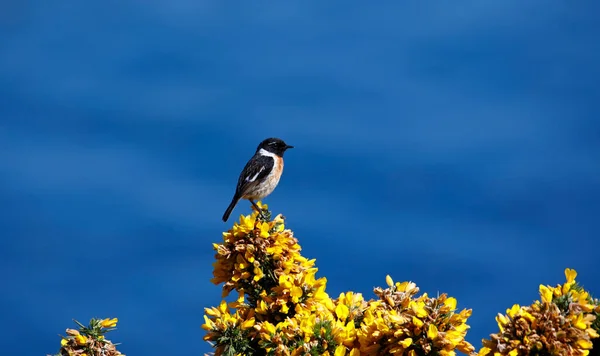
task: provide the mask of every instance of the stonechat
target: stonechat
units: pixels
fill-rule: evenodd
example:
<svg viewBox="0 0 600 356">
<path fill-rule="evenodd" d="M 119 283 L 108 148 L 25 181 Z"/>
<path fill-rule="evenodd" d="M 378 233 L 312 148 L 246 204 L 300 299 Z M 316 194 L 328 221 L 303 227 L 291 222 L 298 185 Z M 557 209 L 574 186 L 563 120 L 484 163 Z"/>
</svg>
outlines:
<svg viewBox="0 0 600 356">
<path fill-rule="evenodd" d="M 282 140 L 278 138 L 267 138 L 259 144 L 254 155 L 246 164 L 239 177 L 235 193 L 230 204 L 223 215 L 222 220 L 226 222 L 239 200 L 244 199 L 249 200 L 256 209 L 262 215 L 261 209 L 257 205 L 254 200 L 260 200 L 271 194 L 278 184 L 283 171 L 284 162 L 283 157 L 286 150 L 294 147 L 287 144 Z"/>
</svg>

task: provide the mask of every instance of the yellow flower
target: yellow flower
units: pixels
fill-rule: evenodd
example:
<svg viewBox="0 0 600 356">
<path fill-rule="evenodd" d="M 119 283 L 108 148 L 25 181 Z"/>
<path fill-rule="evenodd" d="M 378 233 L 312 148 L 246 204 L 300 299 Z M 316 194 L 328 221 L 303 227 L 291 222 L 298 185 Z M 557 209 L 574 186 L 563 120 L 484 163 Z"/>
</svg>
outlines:
<svg viewBox="0 0 600 356">
<path fill-rule="evenodd" d="M 255 323 L 255 319 L 253 318 L 250 319 L 245 321 L 244 321 L 241 326 L 243 330 L 253 327 Z"/>
<path fill-rule="evenodd" d="M 254 271 L 253 269 L 254 275 L 253 279 L 255 282 L 258 281 L 264 277 L 264 274 L 261 268 L 259 267 L 254 267 Z"/>
<path fill-rule="evenodd" d="M 408 293 L 410 294 L 415 288 L 416 290 L 416 283 L 406 281 L 401 283 L 397 282 L 396 285 L 396 287 L 398 291 Z"/>
<path fill-rule="evenodd" d="M 514 304 L 511 308 L 506 311 L 509 317 L 510 316 L 512 318 L 516 317 L 520 311 L 521 309 L 520 305 L 518 304 Z"/>
<path fill-rule="evenodd" d="M 390 277 L 392 276 L 386 275 L 386 283 L 391 289 L 394 285 L 394 283 L 392 278 Z"/>
<path fill-rule="evenodd" d="M 423 321 L 422 321 L 416 317 L 414 315 L 412 318 L 413 325 L 414 324 L 419 328 L 423 326 L 424 325 Z"/>
<path fill-rule="evenodd" d="M 588 327 L 588 325 L 585 320 L 583 314 L 579 313 L 581 314 L 573 315 L 572 317 L 572 321 L 574 326 L 579 329 L 584 330 Z"/>
<path fill-rule="evenodd" d="M 574 269 L 566 268 L 565 270 L 565 274 L 567 282 L 568 283 L 572 283 L 574 282 L 577 275 L 577 273 Z"/>
<path fill-rule="evenodd" d="M 465 354 L 470 355 L 473 353 L 474 353 L 474 346 L 472 345 L 468 342 L 464 340 L 463 340 L 459 342 L 456 347 L 459 351 Z"/>
<path fill-rule="evenodd" d="M 420 318 L 424 318 L 428 316 L 428 312 L 425 309 L 425 303 L 422 301 L 416 301 L 418 302 L 411 301 L 410 305 L 411 305 L 413 311 L 416 315 L 416 316 Z"/>
<path fill-rule="evenodd" d="M 440 356 L 456 356 L 456 352 L 453 350 L 447 351 L 449 350 L 442 349 L 440 352 Z"/>
<path fill-rule="evenodd" d="M 490 348 L 486 347 L 482 347 L 479 351 L 477 355 L 480 356 L 485 356 L 489 354 L 492 350 Z"/>
<path fill-rule="evenodd" d="M 292 302 L 297 303 L 298 303 L 303 294 L 302 288 L 298 286 L 293 286 L 290 291 L 290 295 L 292 298 Z"/>
<path fill-rule="evenodd" d="M 412 345 L 413 341 L 412 338 L 409 337 L 401 341 L 401 346 L 405 348 L 407 348 Z"/>
<path fill-rule="evenodd" d="M 218 309 L 221 314 L 225 314 L 228 310 L 227 302 L 224 300 L 222 300 L 220 304 Z"/>
<path fill-rule="evenodd" d="M 336 349 L 334 355 L 335 356 L 345 356 L 347 351 L 345 346 L 341 345 L 339 345 Z"/>
<path fill-rule="evenodd" d="M 242 215 L 241 214 L 240 219 L 239 227 L 249 231 L 253 230 L 256 220 L 256 216 L 254 215 L 250 215 L 246 216 Z"/>
<path fill-rule="evenodd" d="M 201 327 L 206 330 L 212 330 L 216 328 L 216 326 L 214 322 L 205 315 L 204 314 L 205 325 L 204 323 Z"/>
<path fill-rule="evenodd" d="M 262 298 L 258 303 L 256 310 L 257 313 L 262 314 L 267 314 L 268 310 L 268 307 L 266 303 Z"/>
<path fill-rule="evenodd" d="M 540 285 L 539 288 L 539 292 L 543 302 L 547 303 L 551 303 L 553 298 L 553 291 L 546 286 L 544 285 Z"/>
<path fill-rule="evenodd" d="M 101 326 L 105 328 L 111 328 L 115 327 L 118 321 L 118 318 L 111 318 L 113 319 L 106 318 L 101 321 Z"/>
<path fill-rule="evenodd" d="M 259 224 L 260 233 L 259 236 L 263 238 L 266 238 L 270 236 L 269 229 L 270 231 L 270 226 L 268 222 L 264 222 Z"/>
<path fill-rule="evenodd" d="M 454 311 L 455 310 L 457 305 L 457 300 L 453 297 L 449 297 L 451 298 L 446 299 L 444 303 L 445 305 L 449 307 L 450 311 Z"/>
<path fill-rule="evenodd" d="M 88 340 L 86 336 L 79 334 L 75 336 L 75 338 L 76 342 L 81 345 L 86 344 Z"/>
<path fill-rule="evenodd" d="M 262 201 L 257 201 L 257 206 L 258 206 L 260 210 L 268 210 L 268 205 L 261 202 Z"/>
<path fill-rule="evenodd" d="M 583 339 L 579 339 L 578 341 L 577 339 L 577 344 L 583 349 L 587 350 L 591 349 L 593 344 L 592 343 L 591 341 Z"/>
<path fill-rule="evenodd" d="M 499 313 L 498 313 L 496 317 L 496 320 L 499 328 L 502 332 L 504 329 L 504 327 L 509 321 L 505 316 Z"/>
<path fill-rule="evenodd" d="M 427 333 L 427 337 L 431 340 L 435 340 L 438 336 L 438 331 L 437 327 L 433 324 L 429 324 Z"/>
<path fill-rule="evenodd" d="M 463 339 L 463 333 L 459 332 L 455 330 L 451 330 L 447 332 L 446 333 L 446 339 L 454 346 L 458 345 Z"/>
<path fill-rule="evenodd" d="M 349 314 L 349 309 L 346 305 L 342 304 L 338 304 L 338 305 L 335 310 L 335 312 L 337 316 L 340 320 L 345 321 Z"/>
</svg>

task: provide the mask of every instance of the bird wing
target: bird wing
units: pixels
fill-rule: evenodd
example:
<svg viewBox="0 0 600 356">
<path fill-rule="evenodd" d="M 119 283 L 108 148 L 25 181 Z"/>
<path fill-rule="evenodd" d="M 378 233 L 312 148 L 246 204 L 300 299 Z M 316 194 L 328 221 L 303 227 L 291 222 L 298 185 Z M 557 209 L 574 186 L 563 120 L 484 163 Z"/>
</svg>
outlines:
<svg viewBox="0 0 600 356">
<path fill-rule="evenodd" d="M 247 163 L 242 172 L 239 178 L 237 187 L 237 191 L 242 194 L 250 188 L 256 185 L 270 173 L 273 168 L 275 162 L 273 157 L 260 155 L 257 155 Z"/>
</svg>

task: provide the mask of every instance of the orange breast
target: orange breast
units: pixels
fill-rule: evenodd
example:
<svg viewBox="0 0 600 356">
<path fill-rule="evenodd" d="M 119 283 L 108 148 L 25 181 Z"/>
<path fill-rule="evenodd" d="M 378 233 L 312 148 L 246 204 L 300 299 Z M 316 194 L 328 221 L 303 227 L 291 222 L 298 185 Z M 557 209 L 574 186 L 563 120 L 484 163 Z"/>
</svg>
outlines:
<svg viewBox="0 0 600 356">
<path fill-rule="evenodd" d="M 278 184 L 283 170 L 283 159 L 280 157 L 275 157 L 275 163 L 271 172 L 270 173 L 261 184 L 257 186 L 245 195 L 244 198 L 249 199 L 262 199 L 271 194 L 274 190 Z"/>
</svg>

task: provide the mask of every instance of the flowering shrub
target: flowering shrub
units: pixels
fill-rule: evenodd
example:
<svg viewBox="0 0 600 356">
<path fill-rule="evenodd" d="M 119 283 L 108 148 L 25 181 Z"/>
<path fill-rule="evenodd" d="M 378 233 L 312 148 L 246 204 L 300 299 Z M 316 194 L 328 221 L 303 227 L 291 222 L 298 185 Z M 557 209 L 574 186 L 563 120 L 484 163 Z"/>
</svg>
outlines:
<svg viewBox="0 0 600 356">
<path fill-rule="evenodd" d="M 326 278 L 316 278 L 315 260 L 309 260 L 300 254 L 300 246 L 290 230 L 285 228 L 283 217 L 279 215 L 271 220 L 266 205 L 259 205 L 267 219 L 263 220 L 257 211 L 244 217 L 223 235 L 223 243 L 213 245 L 216 252 L 212 283 L 223 284 L 223 298 L 234 290 L 238 293 L 238 299 L 228 305 L 224 299 L 218 307 L 207 308 L 203 327 L 207 332 L 205 339 L 213 344 L 216 355 L 363 355 L 404 354 L 413 356 L 431 354 L 454 355 L 456 350 L 471 354 L 475 348 L 464 339 L 468 328 L 466 322 L 472 310 L 456 311 L 456 299 L 443 294 L 434 299 L 426 294 L 418 296 L 419 288 L 412 282 L 395 283 L 390 276 L 386 277 L 387 289 L 377 288 L 373 290 L 379 299 L 366 301 L 360 293 L 346 292 L 333 299 L 326 292 Z"/>
<path fill-rule="evenodd" d="M 215 355 L 278 355 L 295 356 L 306 355 L 345 356 L 374 355 L 445 356 L 460 353 L 476 356 L 591 355 L 600 353 L 600 301 L 591 297 L 575 280 L 577 273 L 568 267 L 565 271 L 566 282 L 555 287 L 539 285 L 540 300 L 528 306 L 515 305 L 496 317 L 499 332 L 482 341 L 482 347 L 477 351 L 465 338 L 469 328 L 467 321 L 471 314 L 471 309 L 456 310 L 457 300 L 444 294 L 434 297 L 419 293 L 419 289 L 414 282 L 394 282 L 390 275 L 385 278 L 387 288 L 374 288 L 375 299 L 365 300 L 362 294 L 348 291 L 332 299 L 326 292 L 326 278 L 317 278 L 315 261 L 302 256 L 300 245 L 291 230 L 285 228 L 284 219 L 280 214 L 272 219 L 267 206 L 258 202 L 262 215 L 256 211 L 239 219 L 231 229 L 224 233 L 222 243 L 213 244 L 216 260 L 213 264 L 213 284 L 223 284 L 223 298 L 236 291 L 237 299 L 229 303 L 222 300 L 218 306 L 205 309 L 203 329 L 207 332 L 203 338 L 213 346 Z M 113 329 L 118 319 L 91 320 L 89 327 L 79 324 L 80 330 L 67 329 L 67 336 L 62 338 L 59 356 L 122 356 L 111 342 L 104 338 L 104 333 Z"/>
<path fill-rule="evenodd" d="M 115 349 L 117 346 L 103 336 L 108 332 L 114 330 L 118 320 L 116 317 L 112 319 L 92 319 L 87 327 L 75 320 L 79 327 L 79 330 L 67 328 L 66 331 L 67 336 L 61 337 L 61 348 L 56 356 L 126 356 Z"/>
<path fill-rule="evenodd" d="M 521 355 L 588 355 L 593 346 L 592 339 L 598 338 L 600 306 L 599 300 L 594 299 L 575 282 L 576 272 L 568 267 L 565 271 L 566 283 L 555 287 L 540 285 L 539 290 L 542 301 L 535 301 L 531 306 L 520 306 L 516 304 L 506 311 L 506 315 L 499 314 L 496 318 L 500 332 L 493 334 L 489 340 L 484 339 L 479 355 L 508 355 L 512 356 Z"/>
</svg>

